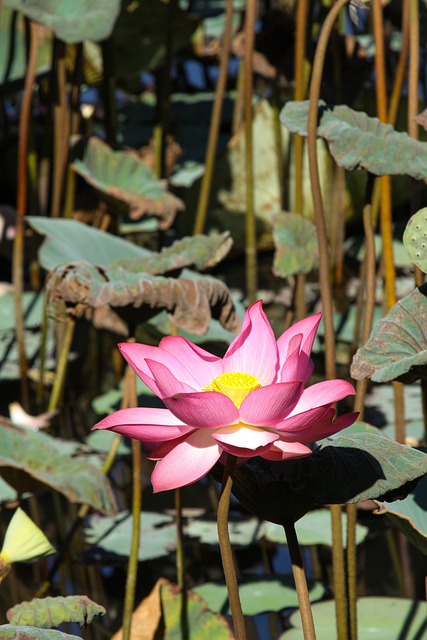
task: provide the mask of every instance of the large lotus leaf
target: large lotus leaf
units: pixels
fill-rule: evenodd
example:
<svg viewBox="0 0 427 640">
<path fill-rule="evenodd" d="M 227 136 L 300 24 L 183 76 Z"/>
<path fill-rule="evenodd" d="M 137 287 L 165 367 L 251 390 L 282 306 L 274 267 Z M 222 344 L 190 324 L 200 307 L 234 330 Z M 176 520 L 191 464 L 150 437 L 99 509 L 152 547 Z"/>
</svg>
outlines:
<svg viewBox="0 0 427 640">
<path fill-rule="evenodd" d="M 189 640 L 234 640 L 228 621 L 217 613 L 210 611 L 204 600 L 197 594 L 192 591 L 187 591 L 186 598 L 186 609 L 188 628 L 188 633 L 184 636 Z M 183 639 L 182 608 L 183 598 L 179 587 L 170 583 L 163 583 L 160 588 L 160 592 L 165 630 L 163 636 L 164 640 L 179 640 Z"/>
<path fill-rule="evenodd" d="M 273 272 L 276 276 L 285 277 L 302 273 L 308 273 L 318 266 L 318 245 L 316 229 L 315 225 L 301 215 L 292 213 L 283 213 L 276 215 L 273 219 L 273 237 L 276 249 L 274 257 Z"/>
<path fill-rule="evenodd" d="M 113 262 L 125 258 L 145 258 L 151 255 L 151 252 L 111 234 L 99 230 L 77 221 L 58 218 L 57 219 L 37 216 L 30 216 L 25 218 L 34 230 L 43 235 L 47 236 L 38 253 L 39 262 L 44 269 L 51 270 L 58 264 L 69 261 L 83 260 L 95 265 L 107 266 Z"/>
<path fill-rule="evenodd" d="M 23 14 L 53 31 L 58 38 L 68 43 L 77 43 L 86 40 L 100 41 L 106 39 L 112 32 L 120 7 L 120 0 L 75 0 L 71 2 L 67 0 L 4 0 L 4 5 Z"/>
<path fill-rule="evenodd" d="M 88 460 L 86 456 L 76 455 L 76 444 L 53 437 L 40 431 L 36 432 L 11 426 L 6 420 L 2 419 L 0 431 L 0 470 L 3 478 L 20 492 L 40 490 L 42 483 L 65 495 L 70 502 L 87 504 L 96 510 L 105 513 L 114 513 L 116 509 L 115 499 L 109 482 L 99 466 Z"/>
<path fill-rule="evenodd" d="M 351 370 L 352 377 L 356 379 L 362 379 L 370 377 L 374 382 L 385 382 L 398 379 L 404 382 L 411 382 L 420 377 L 426 377 L 427 349 L 427 285 L 423 285 L 394 305 L 385 317 L 376 324 L 367 343 L 357 351 L 353 359 Z"/>
<path fill-rule="evenodd" d="M 166 309 L 176 325 L 192 332 L 202 334 L 208 330 L 211 317 L 217 318 L 227 330 L 237 329 L 238 323 L 231 295 L 226 285 L 220 280 L 207 277 L 201 279 L 177 278 L 170 278 L 126 271 L 122 267 L 103 269 L 84 262 L 59 265 L 51 272 L 46 284 L 46 292 L 50 313 L 58 319 L 77 318 L 84 314 L 96 327 L 109 330 L 127 336 L 129 331 L 126 322 L 135 326 L 147 320 L 161 309 Z"/>
<path fill-rule="evenodd" d="M 132 516 L 127 512 L 122 512 L 113 517 L 104 517 L 94 516 L 90 518 L 89 526 L 85 528 L 85 536 L 88 543 L 106 552 L 117 556 L 128 557 L 131 549 L 132 523 Z M 152 560 L 167 555 L 176 548 L 176 526 L 172 517 L 164 514 L 151 512 L 142 512 L 140 518 L 140 539 L 138 557 L 140 561 Z"/>
<path fill-rule="evenodd" d="M 425 273 L 427 273 L 427 208 L 422 208 L 410 218 L 406 226 L 403 236 L 403 243 L 407 252 L 414 264 L 415 264 Z"/>
<path fill-rule="evenodd" d="M 29 602 L 23 602 L 15 606 L 7 611 L 6 616 L 10 624 L 22 626 L 35 626 L 39 628 L 48 628 L 57 627 L 66 622 L 70 622 L 77 623 L 83 627 L 91 623 L 94 618 L 101 615 L 105 615 L 106 611 L 104 607 L 97 604 L 84 595 L 77 596 L 36 598 Z"/>
<path fill-rule="evenodd" d="M 317 509 L 306 514 L 295 524 L 299 545 L 308 546 L 320 544 L 332 546 L 331 515 L 329 509 Z M 263 525 L 264 536 L 270 541 L 282 544 L 286 544 L 286 538 L 283 527 L 275 523 L 267 522 Z M 366 527 L 358 524 L 356 526 L 356 544 L 362 543 L 370 530 Z M 343 511 L 342 516 L 343 543 L 346 547 L 346 537 L 345 535 L 347 520 L 345 513 Z"/>
<path fill-rule="evenodd" d="M 248 546 L 252 544 L 256 544 L 263 535 L 262 526 L 257 518 L 232 518 L 230 515 L 229 524 L 229 532 L 231 543 L 234 548 Z M 189 521 L 185 528 L 185 534 L 191 538 L 197 538 L 200 543 L 217 546 L 219 544 L 218 540 L 217 519 L 204 516 L 198 518 L 194 518 Z"/>
<path fill-rule="evenodd" d="M 0 504 L 13 501 L 17 499 L 18 495 L 17 491 L 6 482 L 0 476 Z"/>
<path fill-rule="evenodd" d="M 358 629 L 358 637 L 364 640 L 412 640 L 422 640 L 425 636 L 427 625 L 425 613 L 425 603 L 401 598 L 373 597 L 366 597 L 357 599 Z M 337 636 L 334 600 L 314 604 L 312 609 L 317 640 L 336 640 Z M 301 640 L 302 636 L 301 616 L 298 611 L 291 615 L 290 620 L 293 628 L 281 635 L 279 640 Z"/>
<path fill-rule="evenodd" d="M 424 477 L 418 484 L 414 491 L 408 495 L 405 499 L 392 504 L 386 503 L 378 503 L 379 509 L 376 513 L 385 515 L 397 526 L 403 531 L 408 538 L 423 554 L 427 555 L 427 477 Z"/>
<path fill-rule="evenodd" d="M 285 575 L 281 576 L 250 576 L 239 580 L 239 594 L 244 615 L 252 616 L 267 612 L 278 612 L 286 608 L 298 606 L 298 600 L 293 577 Z M 227 590 L 225 584 L 209 582 L 193 589 L 207 602 L 210 609 L 218 611 L 224 615 L 230 615 Z M 324 596 L 325 590 L 321 584 L 312 580 L 308 580 L 309 597 L 312 602 L 320 599 Z"/>
<path fill-rule="evenodd" d="M 295 522 L 316 505 L 354 503 L 370 499 L 392 501 L 405 498 L 427 471 L 427 455 L 383 437 L 362 432 L 336 438 L 321 446 L 309 457 L 274 464 L 261 458 L 254 458 L 235 471 L 233 478 L 233 493 L 248 510 L 262 519 L 283 525 L 289 522 Z M 220 470 L 214 467 L 214 475 Z"/>
<path fill-rule="evenodd" d="M 416 179 L 421 179 L 427 176 L 427 144 L 416 140 L 404 132 L 397 132 L 391 125 L 382 123 L 378 118 L 373 118 L 362 112 L 358 112 L 344 105 L 330 106 L 320 100 L 317 134 L 328 142 L 329 149 L 337 164 L 347 169 L 363 168 L 376 175 L 399 174 L 408 175 Z M 281 122 L 292 132 L 306 137 L 309 106 L 309 101 L 294 102 L 288 101 L 281 112 Z"/>
<path fill-rule="evenodd" d="M 135 220 L 147 215 L 154 216 L 159 219 L 160 228 L 167 229 L 173 222 L 177 213 L 185 208 L 181 200 L 166 190 L 166 182 L 158 179 L 152 171 L 135 153 L 127 151 L 115 151 L 94 135 L 86 143 L 82 159 L 75 158 L 71 166 L 90 184 L 102 192 L 126 204 L 129 208 L 129 216 Z"/>
<path fill-rule="evenodd" d="M 131 91 L 140 92 L 140 78 L 142 70 L 154 70 L 165 65 L 168 45 L 173 56 L 190 43 L 191 37 L 200 23 L 200 19 L 180 9 L 177 4 L 165 2 L 158 0 L 145 0 L 137 2 L 130 0 L 124 0 L 114 31 L 115 59 L 118 84 Z M 171 30 L 171 37 L 168 43 L 168 23 Z"/>
<path fill-rule="evenodd" d="M 0 625 L 0 638 L 14 640 L 81 640 L 78 636 L 68 634 L 60 631 L 54 630 L 41 629 L 30 626 L 17 626 L 10 624 L 5 625 Z"/>
<path fill-rule="evenodd" d="M 121 267 L 131 272 L 143 272 L 155 275 L 180 270 L 185 267 L 193 266 L 200 270 L 212 268 L 222 260 L 230 251 L 233 241 L 227 231 L 221 234 L 189 236 L 174 242 L 171 246 L 162 248 L 160 252 L 150 252 L 149 256 L 137 259 L 125 258 L 116 261 L 111 264 L 111 268 Z"/>
</svg>

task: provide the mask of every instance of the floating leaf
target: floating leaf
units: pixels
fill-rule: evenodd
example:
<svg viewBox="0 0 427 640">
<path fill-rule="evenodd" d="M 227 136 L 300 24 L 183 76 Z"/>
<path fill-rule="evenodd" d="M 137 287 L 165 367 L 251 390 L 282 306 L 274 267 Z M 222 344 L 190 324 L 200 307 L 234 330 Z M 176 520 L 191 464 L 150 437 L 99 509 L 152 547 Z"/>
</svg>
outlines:
<svg viewBox="0 0 427 640">
<path fill-rule="evenodd" d="M 18 640 L 82 640 L 77 636 L 68 634 L 60 631 L 41 629 L 30 626 L 17 626 L 10 624 L 6 625 L 0 625 L 0 638 Z"/>
<path fill-rule="evenodd" d="M 84 260 L 94 265 L 101 265 L 106 266 L 117 260 L 124 258 L 145 258 L 151 255 L 151 252 L 111 234 L 104 232 L 74 220 L 69 220 L 60 218 L 56 219 L 36 216 L 27 216 L 26 220 L 37 232 L 47 237 L 38 253 L 39 262 L 44 269 L 51 270 L 58 264 L 70 261 Z"/>
<path fill-rule="evenodd" d="M 43 317 L 44 307 L 44 296 L 38 292 L 24 292 L 22 295 L 22 310 L 24 317 L 24 324 L 26 329 L 33 329 L 41 326 Z M 15 312 L 15 297 L 14 293 L 7 293 L 1 297 L 0 310 L 0 332 L 7 331 L 16 329 Z"/>
<path fill-rule="evenodd" d="M 299 606 L 293 576 L 282 575 L 284 576 L 250 576 L 239 580 L 239 594 L 244 615 L 252 616 L 267 612 L 279 612 L 286 608 Z M 224 615 L 230 615 L 227 589 L 225 583 L 216 583 L 210 582 L 194 588 L 193 591 L 203 597 L 210 609 L 217 611 Z M 312 580 L 308 580 L 308 585 L 310 601 L 320 600 L 324 595 L 325 589 L 321 584 Z"/>
<path fill-rule="evenodd" d="M 218 614 L 209 610 L 207 605 L 203 599 L 199 595 L 192 591 L 187 591 L 187 596 L 186 600 L 188 627 L 189 631 L 188 640 L 233 640 L 234 637 L 229 626 L 228 621 Z M 161 584 L 160 591 L 165 629 L 164 640 L 180 640 L 182 637 L 182 597 L 180 588 L 172 583 Z"/>
<path fill-rule="evenodd" d="M 118 556 L 128 557 L 131 549 L 132 517 L 128 512 L 122 512 L 113 517 L 107 517 L 91 516 L 89 526 L 85 528 L 85 536 L 88 543 L 110 554 Z M 138 555 L 139 561 L 144 561 L 166 556 L 176 547 L 176 526 L 172 517 L 160 513 L 148 512 L 142 512 L 140 519 L 140 541 Z"/>
<path fill-rule="evenodd" d="M 425 603 L 401 598 L 371 597 L 366 597 L 357 599 L 357 606 L 358 634 L 361 639 L 375 638 L 375 640 L 414 640 L 420 640 L 425 637 L 427 626 L 425 611 Z M 317 640 L 333 640 L 337 638 L 334 600 L 314 604 L 312 609 Z M 279 640 L 301 640 L 302 630 L 300 614 L 299 610 L 291 615 L 290 622 L 294 628 L 282 634 Z"/>
<path fill-rule="evenodd" d="M 426 476 L 418 484 L 413 492 L 408 495 L 405 499 L 392 504 L 386 503 L 378 503 L 379 509 L 376 513 L 380 515 L 386 515 L 408 538 L 410 542 L 424 554 L 427 556 L 427 478 Z"/>
<path fill-rule="evenodd" d="M 114 496 L 108 480 L 99 467 L 87 460 L 87 458 L 75 455 L 77 444 L 52 437 L 43 432 L 35 432 L 10 426 L 6 420 L 2 420 L 0 431 L 0 469 L 2 477 L 10 484 L 21 492 L 39 490 L 41 482 L 66 496 L 70 502 L 88 504 L 93 508 L 103 513 L 114 513 L 116 509 Z"/>
<path fill-rule="evenodd" d="M 10 624 L 19 626 L 26 625 L 46 629 L 59 626 L 65 622 L 77 623 L 83 627 L 91 623 L 94 618 L 101 615 L 105 615 L 106 611 L 104 607 L 97 604 L 84 595 L 77 596 L 36 598 L 29 602 L 23 602 L 8 610 L 6 616 Z"/>
<path fill-rule="evenodd" d="M 332 546 L 331 515 L 329 509 L 316 509 L 305 514 L 295 525 L 297 535 L 299 544 L 303 546 L 308 546 L 320 544 Z M 286 544 L 286 538 L 283 527 L 274 523 L 266 522 L 263 527 L 263 532 L 267 540 L 282 544 Z M 356 527 L 356 544 L 360 544 L 366 537 L 369 531 L 367 527 L 357 524 Z M 342 517 L 343 545 L 346 546 L 346 538 L 345 534 L 347 523 L 346 515 L 342 511 Z"/>
<path fill-rule="evenodd" d="M 92 186 L 111 197 L 125 203 L 129 208 L 129 216 L 135 220 L 147 215 L 158 217 L 161 229 L 168 229 L 173 222 L 177 213 L 184 209 L 184 203 L 178 198 L 166 190 L 166 182 L 158 179 L 152 171 L 135 153 L 127 151 L 115 151 L 97 137 L 92 137 L 87 140 L 82 160 L 75 158 L 71 166 L 78 173 Z"/>
<path fill-rule="evenodd" d="M 425 273 L 427 273 L 427 208 L 422 208 L 410 218 L 406 226 L 403 236 L 403 242 L 406 250 L 412 261 Z"/>
<path fill-rule="evenodd" d="M 397 132 L 391 125 L 382 123 L 378 118 L 373 118 L 362 112 L 355 111 L 344 105 L 330 106 L 320 100 L 317 134 L 328 142 L 329 149 L 337 164 L 347 169 L 363 168 L 376 175 L 401 174 L 410 176 L 416 179 L 421 179 L 427 176 L 427 144 L 414 139 L 405 132 Z M 307 124 L 309 108 L 309 101 L 288 101 L 281 112 L 281 122 L 292 132 L 307 137 Z"/>
<path fill-rule="evenodd" d="M 257 542 L 263 535 L 262 526 L 257 518 L 237 518 L 230 515 L 229 522 L 229 532 L 231 543 L 234 548 L 248 546 Z M 218 532 L 216 519 L 206 516 L 198 518 L 192 518 L 185 527 L 185 534 L 191 538 L 197 538 L 201 544 L 218 545 Z"/>
<path fill-rule="evenodd" d="M 273 237 L 276 249 L 274 257 L 273 272 L 276 276 L 285 277 L 302 273 L 308 273 L 318 266 L 318 246 L 316 228 L 314 224 L 301 215 L 292 213 L 282 213 L 277 215 L 273 219 Z"/>
<path fill-rule="evenodd" d="M 423 285 L 394 305 L 385 317 L 376 324 L 367 343 L 357 351 L 353 359 L 351 370 L 352 377 L 356 379 L 363 379 L 369 377 L 376 382 L 385 382 L 398 379 L 403 382 L 412 382 L 417 378 L 426 376 L 425 366 L 427 362 L 427 285 Z"/>
<path fill-rule="evenodd" d="M 309 457 L 274 464 L 261 458 L 253 458 L 233 473 L 233 493 L 248 510 L 264 520 L 283 525 L 289 522 L 295 522 L 316 505 L 352 503 L 370 499 L 392 501 L 404 498 L 413 488 L 418 480 L 427 473 L 427 455 L 383 437 L 362 432 L 336 438 L 323 445 Z"/>
<path fill-rule="evenodd" d="M 202 279 L 176 278 L 168 278 L 141 273 L 130 272 L 120 267 L 105 269 L 82 262 L 58 265 L 51 273 L 46 284 L 46 291 L 50 312 L 56 319 L 79 318 L 84 314 L 96 327 L 109 330 L 127 336 L 128 328 L 125 321 L 135 325 L 146 321 L 161 309 L 166 309 L 170 314 L 175 324 L 191 332 L 202 334 L 208 330 L 211 317 L 217 318 L 227 330 L 237 329 L 238 323 L 232 299 L 228 288 L 222 281 L 207 277 Z"/>
</svg>

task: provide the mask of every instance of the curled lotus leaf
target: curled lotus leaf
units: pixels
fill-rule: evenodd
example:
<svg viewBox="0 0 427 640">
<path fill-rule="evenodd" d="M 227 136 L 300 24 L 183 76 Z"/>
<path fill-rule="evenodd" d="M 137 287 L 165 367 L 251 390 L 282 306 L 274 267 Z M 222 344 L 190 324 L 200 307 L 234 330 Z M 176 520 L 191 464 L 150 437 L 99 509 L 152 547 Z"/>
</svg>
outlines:
<svg viewBox="0 0 427 640">
<path fill-rule="evenodd" d="M 42 629 L 27 625 L 23 626 L 18 626 L 10 624 L 0 625 L 0 639 L 21 640 L 80 640 L 78 636 L 68 634 L 58 630 L 52 630 Z"/>
<path fill-rule="evenodd" d="M 301 215 L 292 213 L 282 213 L 275 216 L 273 220 L 273 237 L 276 249 L 274 257 L 273 272 L 276 276 L 285 277 L 302 273 L 308 273 L 318 266 L 318 245 L 316 229 L 315 225 Z"/>
<path fill-rule="evenodd" d="M 53 31 L 57 37 L 67 43 L 77 43 L 86 40 L 100 41 L 106 39 L 111 33 L 119 13 L 121 3 L 120 0 L 74 0 L 70 2 L 66 0 L 4 0 L 4 5 L 23 14 Z"/>
<path fill-rule="evenodd" d="M 317 135 L 327 141 L 330 152 L 338 165 L 350 170 L 357 168 L 362 168 L 376 175 L 398 174 L 411 176 L 416 179 L 421 179 L 427 176 L 427 144 L 414 139 L 404 132 L 397 132 L 391 125 L 382 123 L 378 118 L 369 117 L 366 113 L 353 110 L 345 105 L 331 106 L 319 100 L 319 109 Z M 309 107 L 309 101 L 289 101 L 284 107 L 281 113 L 281 122 L 292 132 L 306 137 Z"/>
<path fill-rule="evenodd" d="M 167 229 L 173 222 L 177 213 L 185 208 L 184 202 L 167 190 L 166 181 L 158 179 L 149 167 L 134 152 L 126 151 L 115 151 L 97 137 L 91 136 L 84 145 L 83 158 L 75 157 L 71 166 L 78 173 L 90 184 L 107 196 L 124 203 L 129 207 L 129 214 L 132 219 L 137 220 L 144 216 L 153 216 L 159 219 L 160 228 Z M 80 153 L 80 139 L 73 149 L 75 154 Z"/>
<path fill-rule="evenodd" d="M 20 493 L 28 491 L 36 492 L 47 486 L 61 493 L 72 503 L 87 504 L 97 511 L 106 514 L 116 513 L 117 508 L 112 489 L 108 479 L 99 466 L 88 460 L 88 455 L 78 455 L 77 444 L 55 438 L 41 431 L 35 432 L 31 430 L 14 427 L 2 417 L 0 425 L 0 471 L 2 478 Z"/>
<path fill-rule="evenodd" d="M 427 376 L 427 286 L 423 285 L 396 303 L 384 318 L 376 324 L 367 343 L 356 352 L 351 367 L 351 374 L 353 378 L 358 379 L 370 378 L 376 382 L 387 382 L 393 380 L 398 380 L 404 382 L 410 382 Z"/>
<path fill-rule="evenodd" d="M 405 534 L 409 541 L 425 555 L 427 555 L 427 522 L 426 518 L 427 506 L 427 475 L 419 482 L 414 490 L 405 499 L 393 504 L 378 502 L 378 509 L 375 513 L 379 515 L 386 515 L 391 522 L 401 530 Z"/>
<path fill-rule="evenodd" d="M 228 232 L 209 236 L 201 235 L 189 236 L 175 242 L 170 246 L 162 248 L 160 252 L 150 252 L 146 258 L 123 258 L 112 263 L 110 268 L 123 268 L 130 272 L 143 272 L 154 275 L 161 274 L 192 266 L 202 270 L 211 268 L 220 262 L 230 251 L 233 241 Z"/>
<path fill-rule="evenodd" d="M 16 605 L 7 611 L 6 616 L 8 620 L 11 624 L 20 626 L 24 625 L 35 626 L 39 628 L 48 628 L 57 627 L 66 622 L 77 623 L 82 627 L 92 622 L 94 618 L 101 615 L 105 615 L 106 611 L 104 607 L 97 604 L 84 595 L 76 595 L 78 596 L 35 598 L 29 602 L 23 602 Z"/>
<path fill-rule="evenodd" d="M 167 311 L 176 325 L 189 332 L 202 334 L 207 332 L 211 318 L 218 319 L 225 328 L 231 331 L 238 329 L 238 321 L 231 295 L 226 285 L 219 280 L 211 277 L 183 278 L 172 278 L 157 276 L 145 273 L 132 273 L 120 267 L 105 269 L 82 262 L 59 265 L 50 273 L 46 285 L 46 290 L 49 313 L 59 320 L 84 316 L 97 328 L 109 330 L 127 336 L 129 331 L 129 325 L 133 327 L 145 321 L 163 309 Z"/>
<path fill-rule="evenodd" d="M 411 217 L 408 222 L 403 235 L 403 243 L 408 254 L 413 262 L 425 273 L 427 273 L 427 207 L 420 210 Z"/>
</svg>

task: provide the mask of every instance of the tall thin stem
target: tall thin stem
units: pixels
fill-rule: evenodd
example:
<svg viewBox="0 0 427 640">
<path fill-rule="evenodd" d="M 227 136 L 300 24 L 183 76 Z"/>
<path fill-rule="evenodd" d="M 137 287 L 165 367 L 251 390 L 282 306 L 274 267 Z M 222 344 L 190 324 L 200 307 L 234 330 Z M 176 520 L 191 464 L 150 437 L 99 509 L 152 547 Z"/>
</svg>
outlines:
<svg viewBox="0 0 427 640">
<path fill-rule="evenodd" d="M 221 119 L 222 108 L 228 74 L 228 64 L 230 53 L 232 28 L 233 8 L 233 0 L 227 0 L 226 5 L 225 24 L 220 61 L 219 73 L 212 112 L 205 158 L 205 171 L 201 185 L 194 227 L 194 234 L 198 234 L 203 233 L 205 225 L 209 199 L 215 162 L 215 156 Z"/>
<path fill-rule="evenodd" d="M 335 378 L 335 331 L 333 321 L 333 307 L 330 280 L 330 261 L 324 209 L 320 183 L 317 148 L 317 125 L 319 105 L 320 89 L 328 41 L 339 13 L 343 7 L 347 4 L 348 0 L 337 0 L 329 12 L 322 26 L 316 49 L 313 65 L 313 70 L 309 93 L 309 108 L 307 132 L 307 140 L 310 178 L 313 202 L 314 214 L 318 240 L 319 254 L 319 275 L 325 332 L 325 366 L 327 378 Z"/>
<path fill-rule="evenodd" d="M 238 586 L 233 554 L 228 529 L 228 517 L 231 491 L 233 482 L 232 477 L 236 462 L 235 456 L 228 455 L 224 470 L 221 493 L 218 502 L 217 519 L 218 535 L 221 555 L 228 595 L 233 622 L 236 640 L 246 640 L 246 636 L 245 623 L 240 601 Z"/>
<path fill-rule="evenodd" d="M 256 0 L 246 0 L 246 17 L 244 30 L 245 36 L 244 77 L 244 103 L 245 125 L 245 166 L 246 188 L 246 239 L 245 243 L 246 265 L 246 289 L 249 302 L 255 302 L 257 294 L 257 247 L 254 193 L 253 160 L 253 110 L 252 106 L 253 90 L 253 57 L 256 13 L 257 5 Z"/>
<path fill-rule="evenodd" d="M 28 382 L 27 377 L 28 366 L 25 348 L 25 331 L 22 304 L 22 298 L 24 286 L 24 217 L 26 213 L 28 185 L 27 175 L 28 171 L 27 158 L 29 127 L 33 90 L 35 79 L 39 41 L 39 28 L 36 23 L 30 22 L 30 48 L 20 115 L 18 149 L 18 171 L 17 180 L 18 184 L 17 199 L 17 209 L 16 232 L 13 249 L 12 266 L 12 280 L 14 287 L 16 339 L 18 347 L 20 371 L 21 397 L 23 406 L 28 410 L 29 402 Z"/>
<path fill-rule="evenodd" d="M 357 623 L 357 565 L 356 542 L 357 504 L 347 504 L 347 547 L 346 551 L 347 563 L 347 580 L 348 602 L 349 636 L 349 640 L 357 640 L 357 634 L 358 630 Z"/>
<path fill-rule="evenodd" d="M 349 635 L 348 631 L 346 589 L 343 546 L 342 541 L 342 530 L 341 505 L 331 505 L 332 531 L 332 542 L 333 576 L 334 594 L 336 609 L 337 640 L 348 640 Z"/>
<path fill-rule="evenodd" d="M 68 358 L 72 343 L 74 332 L 75 324 L 74 320 L 69 319 L 66 323 L 65 330 L 62 338 L 56 370 L 55 379 L 48 405 L 48 411 L 52 411 L 56 409 L 60 403 L 64 387 L 65 378 L 68 364 Z"/>
<path fill-rule="evenodd" d="M 284 526 L 287 542 L 292 564 L 292 568 L 297 594 L 302 624 L 304 640 L 315 640 L 316 636 L 306 577 L 305 573 L 300 549 L 294 525 L 292 522 Z"/>
<path fill-rule="evenodd" d="M 131 636 L 132 616 L 134 604 L 136 586 L 138 563 L 138 557 L 140 534 L 140 524 L 142 500 L 141 479 L 142 470 L 141 463 L 141 444 L 139 440 L 132 439 L 132 526 L 131 547 L 128 564 L 125 591 L 123 618 L 123 640 L 130 640 Z M 128 367 L 125 382 L 128 386 L 128 407 L 134 407 L 137 405 L 136 382 L 135 372 Z M 135 342 L 133 338 L 128 341 Z"/>
</svg>

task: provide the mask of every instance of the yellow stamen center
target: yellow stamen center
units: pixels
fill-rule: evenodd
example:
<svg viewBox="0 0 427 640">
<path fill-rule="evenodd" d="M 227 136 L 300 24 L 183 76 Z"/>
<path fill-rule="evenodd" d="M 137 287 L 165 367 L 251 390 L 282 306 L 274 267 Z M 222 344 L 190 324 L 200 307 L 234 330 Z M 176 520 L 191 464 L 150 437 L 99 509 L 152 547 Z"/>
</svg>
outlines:
<svg viewBox="0 0 427 640">
<path fill-rule="evenodd" d="M 254 376 L 250 374 L 238 372 L 229 372 L 218 375 L 209 385 L 204 387 L 204 391 L 215 391 L 220 392 L 228 396 L 238 408 L 240 406 L 247 395 L 255 389 L 260 387 L 261 385 L 258 379 Z"/>
</svg>

